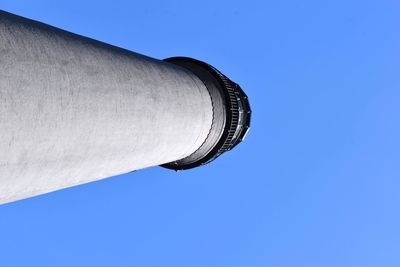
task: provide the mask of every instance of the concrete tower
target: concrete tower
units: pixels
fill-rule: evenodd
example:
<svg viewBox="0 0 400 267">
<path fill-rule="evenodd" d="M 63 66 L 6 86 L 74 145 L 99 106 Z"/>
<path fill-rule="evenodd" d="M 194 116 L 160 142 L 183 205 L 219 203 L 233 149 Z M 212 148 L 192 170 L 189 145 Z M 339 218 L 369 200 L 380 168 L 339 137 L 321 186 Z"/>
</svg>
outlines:
<svg viewBox="0 0 400 267">
<path fill-rule="evenodd" d="M 0 10 L 0 204 L 152 166 L 161 165 L 167 168 L 178 170 L 192 168 L 208 163 L 237 144 L 244 138 L 250 123 L 250 108 L 246 96 L 239 86 L 208 64 L 189 58 L 180 57 L 158 60 L 8 13 Z"/>
</svg>

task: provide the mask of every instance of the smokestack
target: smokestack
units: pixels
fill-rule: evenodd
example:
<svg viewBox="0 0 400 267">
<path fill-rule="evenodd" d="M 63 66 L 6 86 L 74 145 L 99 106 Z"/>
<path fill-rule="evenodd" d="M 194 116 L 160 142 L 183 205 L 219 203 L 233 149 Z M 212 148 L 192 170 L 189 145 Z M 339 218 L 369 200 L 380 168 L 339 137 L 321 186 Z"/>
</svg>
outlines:
<svg viewBox="0 0 400 267">
<path fill-rule="evenodd" d="M 246 95 L 239 86 L 210 65 L 194 59 L 183 57 L 175 57 L 164 60 L 158 60 L 72 33 L 38 22 L 0 11 L 0 203 L 4 203 L 156 165 L 175 170 L 188 169 L 207 164 L 242 141 L 250 125 L 250 108 Z"/>
</svg>

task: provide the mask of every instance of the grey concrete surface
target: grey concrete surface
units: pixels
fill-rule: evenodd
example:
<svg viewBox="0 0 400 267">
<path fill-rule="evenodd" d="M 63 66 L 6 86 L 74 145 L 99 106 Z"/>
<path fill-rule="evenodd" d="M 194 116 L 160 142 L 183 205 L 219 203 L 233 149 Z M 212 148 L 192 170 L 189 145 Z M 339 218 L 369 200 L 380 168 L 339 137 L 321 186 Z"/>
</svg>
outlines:
<svg viewBox="0 0 400 267">
<path fill-rule="evenodd" d="M 0 11 L 0 204 L 124 173 L 177 160 L 186 157 L 198 149 L 207 137 L 212 123 L 213 111 L 209 93 L 206 87 L 194 74 L 180 67 L 76 35 Z"/>
</svg>

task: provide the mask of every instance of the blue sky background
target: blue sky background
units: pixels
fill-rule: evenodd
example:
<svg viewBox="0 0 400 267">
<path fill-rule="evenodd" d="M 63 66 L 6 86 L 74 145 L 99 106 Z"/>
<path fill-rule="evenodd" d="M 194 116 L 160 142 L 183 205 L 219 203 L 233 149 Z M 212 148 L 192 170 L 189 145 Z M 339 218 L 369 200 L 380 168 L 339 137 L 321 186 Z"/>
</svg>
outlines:
<svg viewBox="0 0 400 267">
<path fill-rule="evenodd" d="M 400 266 L 400 43 L 400 2 L 395 0 L 277 1 L 141 1 L 63 1 L 38 0 L 34 1 L 1 1 L 0 9 L 40 21 L 147 55 L 158 58 L 182 55 L 197 58 L 209 62 L 242 86 L 249 96 L 253 110 L 253 124 L 247 139 L 234 150 L 206 167 L 177 173 L 156 167 L 0 206 L 0 266 L 66 266 L 257 267 L 330 267 Z"/>
</svg>

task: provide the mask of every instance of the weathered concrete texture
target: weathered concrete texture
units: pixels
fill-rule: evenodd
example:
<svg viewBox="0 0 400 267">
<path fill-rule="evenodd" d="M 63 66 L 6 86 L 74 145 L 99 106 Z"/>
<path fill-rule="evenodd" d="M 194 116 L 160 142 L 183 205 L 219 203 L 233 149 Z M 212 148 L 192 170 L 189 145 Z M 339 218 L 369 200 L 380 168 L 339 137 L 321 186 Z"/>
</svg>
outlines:
<svg viewBox="0 0 400 267">
<path fill-rule="evenodd" d="M 7 202 L 151 166 L 159 165 L 186 157 L 198 149 L 209 132 L 212 122 L 212 104 L 206 87 L 196 76 L 183 68 L 69 33 L 0 11 L 0 203 Z"/>
</svg>

